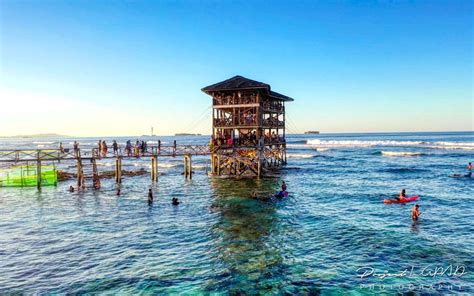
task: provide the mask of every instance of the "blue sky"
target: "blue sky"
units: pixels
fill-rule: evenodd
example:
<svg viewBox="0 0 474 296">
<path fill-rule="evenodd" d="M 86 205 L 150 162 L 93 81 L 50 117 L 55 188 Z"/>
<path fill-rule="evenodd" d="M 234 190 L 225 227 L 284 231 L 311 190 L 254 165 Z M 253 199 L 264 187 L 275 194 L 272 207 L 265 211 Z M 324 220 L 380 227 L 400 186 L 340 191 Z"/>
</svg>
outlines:
<svg viewBox="0 0 474 296">
<path fill-rule="evenodd" d="M 473 4 L 469 1 L 304 1 L 21 1 L 2 0 L 0 4 L 1 56 L 0 93 L 3 106 L 0 110 L 0 135 L 7 135 L 49 132 L 80 136 L 137 135 L 148 133 L 151 125 L 159 135 L 183 132 L 210 133 L 210 98 L 199 90 L 203 87 L 238 74 L 271 84 L 273 89 L 296 99 L 287 107 L 289 132 L 317 130 L 327 132 L 473 130 Z"/>
</svg>

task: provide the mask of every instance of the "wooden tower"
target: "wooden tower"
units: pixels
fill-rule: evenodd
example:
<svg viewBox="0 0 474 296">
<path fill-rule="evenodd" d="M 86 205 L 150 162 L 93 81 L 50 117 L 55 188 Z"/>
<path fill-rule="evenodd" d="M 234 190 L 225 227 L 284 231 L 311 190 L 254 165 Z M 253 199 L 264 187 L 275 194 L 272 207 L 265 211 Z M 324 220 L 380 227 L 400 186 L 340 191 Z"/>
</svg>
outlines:
<svg viewBox="0 0 474 296">
<path fill-rule="evenodd" d="M 259 177 L 267 174 L 272 170 L 277 169 L 286 164 L 285 117 L 285 102 L 294 101 L 289 97 L 272 91 L 270 85 L 240 76 L 236 76 L 224 81 L 206 87 L 201 90 L 213 98 L 213 131 L 211 139 L 212 163 L 212 174 L 238 177 L 243 176 Z"/>
</svg>

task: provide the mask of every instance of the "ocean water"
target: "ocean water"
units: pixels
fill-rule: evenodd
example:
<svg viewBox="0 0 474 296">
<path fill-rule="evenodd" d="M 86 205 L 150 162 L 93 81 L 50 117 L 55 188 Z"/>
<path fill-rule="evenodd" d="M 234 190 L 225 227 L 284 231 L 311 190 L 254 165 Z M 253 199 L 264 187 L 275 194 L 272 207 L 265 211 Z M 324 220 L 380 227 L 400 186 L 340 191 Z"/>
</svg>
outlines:
<svg viewBox="0 0 474 296">
<path fill-rule="evenodd" d="M 183 179 L 181 158 L 159 159 L 159 182 L 151 184 L 149 175 L 124 178 L 121 197 L 116 197 L 114 180 L 102 180 L 101 190 L 70 193 L 66 190 L 74 181 L 61 182 L 57 187 L 44 187 L 41 193 L 34 188 L 0 188 L 0 293 L 77 294 L 99 293 L 110 294 L 282 294 L 321 295 L 360 294 L 390 295 L 412 291 L 418 294 L 474 294 L 474 178 L 451 178 L 453 174 L 465 174 L 467 162 L 474 162 L 474 132 L 452 133 L 332 134 L 288 136 L 288 164 L 279 177 L 259 180 L 233 180 L 208 177 L 205 172 L 208 161 L 206 157 L 193 157 L 195 173 L 192 180 Z M 68 147 L 75 139 L 0 139 L 0 149 L 56 147 L 60 140 Z M 396 196 L 403 187 L 409 195 L 419 195 L 420 220 L 413 224 L 410 214 L 413 204 L 384 204 L 382 199 Z M 164 143 L 177 139 L 179 144 L 206 144 L 208 137 L 159 137 Z M 282 180 L 288 184 L 289 198 L 280 201 L 263 199 L 277 191 Z M 124 169 L 149 168 L 149 160 L 124 160 Z M 97 144 L 98 138 L 80 138 L 82 150 L 86 150 Z M 152 187 L 156 199 L 152 207 L 147 204 L 147 190 Z M 102 159 L 98 170 L 113 170 L 112 163 Z M 57 167 L 73 171 L 73 164 L 62 162 Z M 178 197 L 183 203 L 176 207 L 170 204 L 171 197 Z M 254 192 L 262 199 L 251 198 Z M 105 138 L 110 146 L 113 138 Z M 145 138 L 154 142 L 158 138 Z"/>
</svg>

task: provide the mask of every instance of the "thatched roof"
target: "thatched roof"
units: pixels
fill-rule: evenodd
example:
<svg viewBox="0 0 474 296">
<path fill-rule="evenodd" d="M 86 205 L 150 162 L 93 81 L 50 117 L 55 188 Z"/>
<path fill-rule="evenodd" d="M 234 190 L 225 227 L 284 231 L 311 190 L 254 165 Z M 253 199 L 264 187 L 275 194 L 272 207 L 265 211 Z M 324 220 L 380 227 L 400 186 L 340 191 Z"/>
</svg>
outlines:
<svg viewBox="0 0 474 296">
<path fill-rule="evenodd" d="M 270 97 L 276 99 L 286 101 L 293 101 L 293 99 L 287 96 L 280 94 L 276 92 L 272 91 L 270 85 L 265 83 L 249 79 L 238 75 L 228 79 L 215 84 L 210 85 L 201 89 L 204 93 L 211 94 L 211 92 L 220 91 L 240 90 L 253 89 L 262 89 L 266 91 Z"/>
</svg>

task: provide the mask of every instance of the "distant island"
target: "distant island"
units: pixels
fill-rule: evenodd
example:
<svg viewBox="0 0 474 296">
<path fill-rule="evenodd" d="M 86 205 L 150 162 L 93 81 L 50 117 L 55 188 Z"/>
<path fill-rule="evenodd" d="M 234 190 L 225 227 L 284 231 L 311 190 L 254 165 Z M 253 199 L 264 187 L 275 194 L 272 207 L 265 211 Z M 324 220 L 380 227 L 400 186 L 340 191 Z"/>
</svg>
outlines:
<svg viewBox="0 0 474 296">
<path fill-rule="evenodd" d="M 303 134 L 319 134 L 319 131 L 307 131 Z"/>
<path fill-rule="evenodd" d="M 176 133 L 175 136 L 201 136 L 201 134 L 184 133 L 183 133 Z"/>
<path fill-rule="evenodd" d="M 7 136 L 0 136 L 0 138 L 61 138 L 68 137 L 70 136 L 55 134 L 57 133 L 44 133 L 40 134 L 23 135 Z"/>
</svg>

